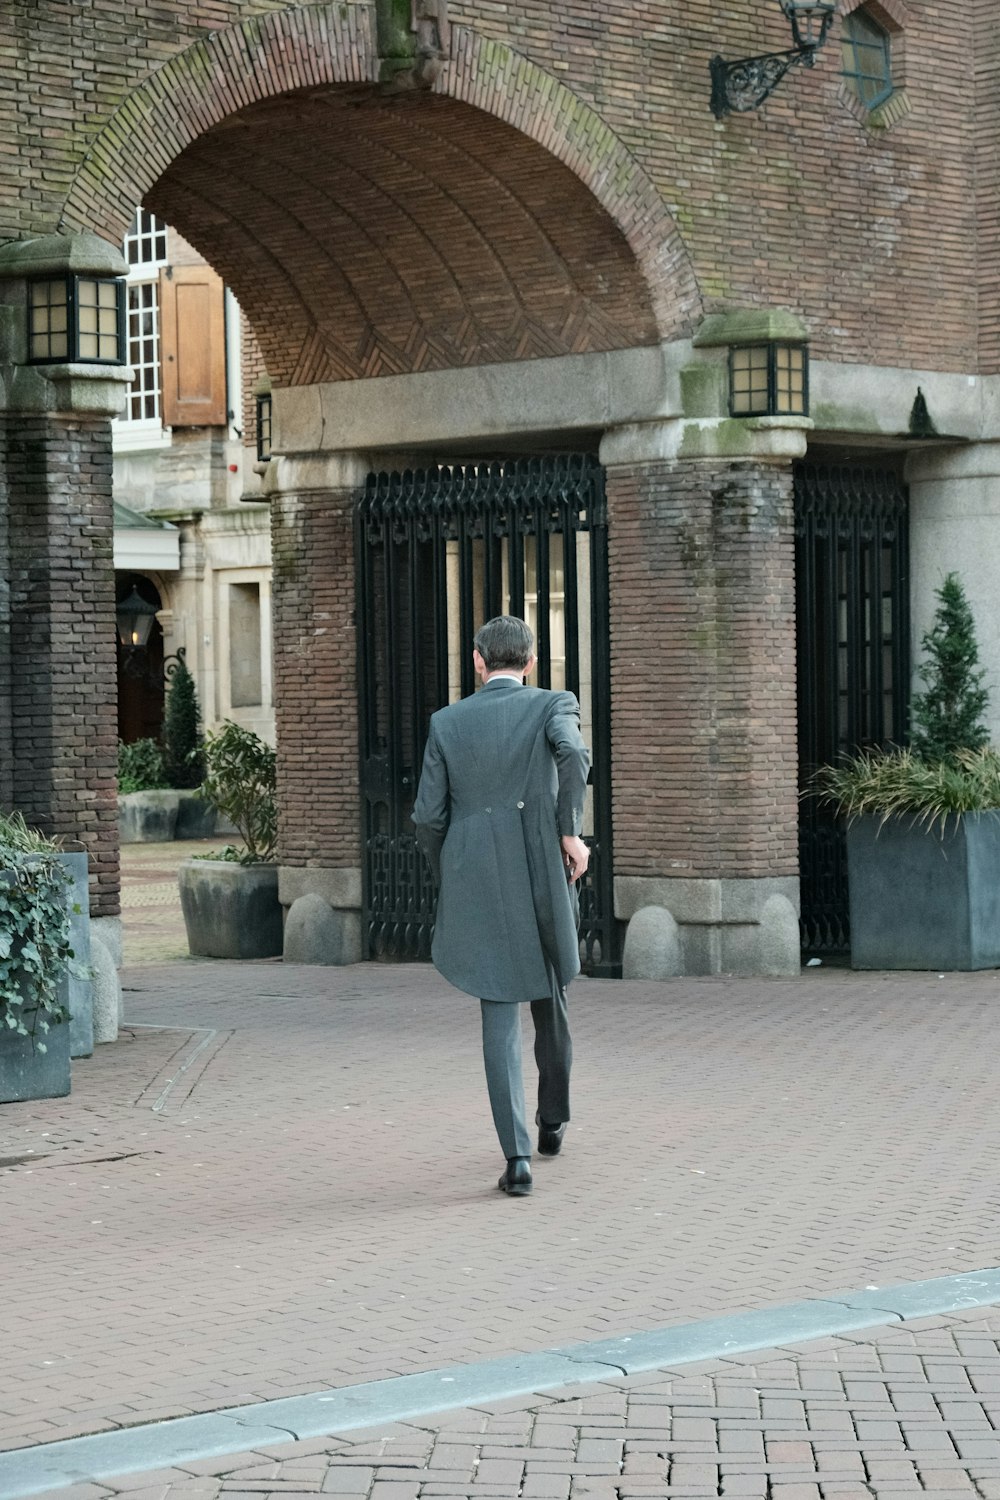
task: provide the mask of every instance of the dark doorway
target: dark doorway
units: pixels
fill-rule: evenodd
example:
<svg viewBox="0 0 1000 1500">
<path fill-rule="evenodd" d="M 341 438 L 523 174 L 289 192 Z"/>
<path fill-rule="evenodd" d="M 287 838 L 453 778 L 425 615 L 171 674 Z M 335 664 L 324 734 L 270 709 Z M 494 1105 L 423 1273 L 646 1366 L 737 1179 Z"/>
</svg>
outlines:
<svg viewBox="0 0 1000 1500">
<path fill-rule="evenodd" d="M 435 894 L 416 846 L 410 818 L 431 712 L 475 690 L 470 644 L 477 625 L 501 612 L 524 616 L 536 633 L 538 661 L 534 685 L 573 690 L 581 701 L 583 727 L 594 761 L 585 834 L 593 850 L 591 867 L 581 893 L 581 957 L 587 973 L 620 974 L 619 932 L 613 916 L 611 835 L 607 527 L 603 471 L 590 455 L 558 455 L 542 458 L 501 460 L 370 475 L 357 517 L 361 707 L 361 775 L 365 848 L 364 927 L 368 957 L 428 958 L 434 919 Z"/>
<path fill-rule="evenodd" d="M 147 645 L 141 650 L 128 650 L 118 640 L 117 649 L 118 700 L 118 738 L 128 745 L 144 738 L 160 739 L 163 727 L 165 694 L 163 669 L 164 665 L 163 632 L 158 620 L 154 620 Z M 121 603 L 135 589 L 142 598 L 159 610 L 162 606 L 160 595 L 150 580 L 142 574 L 118 572 L 116 576 L 116 602 Z"/>
<path fill-rule="evenodd" d="M 815 769 L 857 749 L 905 743 L 908 731 L 910 684 L 908 542 L 908 499 L 899 461 L 799 462 L 795 467 L 799 786 L 804 791 Z M 810 796 L 800 803 L 801 934 L 804 951 L 818 955 L 847 953 L 850 940 L 844 822 Z"/>
</svg>

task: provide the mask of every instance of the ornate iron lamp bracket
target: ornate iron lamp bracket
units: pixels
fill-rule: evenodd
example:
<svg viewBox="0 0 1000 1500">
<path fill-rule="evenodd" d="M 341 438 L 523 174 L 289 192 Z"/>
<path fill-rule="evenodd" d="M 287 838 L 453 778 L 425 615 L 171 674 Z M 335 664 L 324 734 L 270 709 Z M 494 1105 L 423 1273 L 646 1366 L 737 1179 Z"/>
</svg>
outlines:
<svg viewBox="0 0 1000 1500">
<path fill-rule="evenodd" d="M 831 0 L 779 0 L 780 7 L 791 25 L 794 47 L 788 50 L 729 61 L 718 55 L 710 60 L 712 113 L 719 119 L 732 112 L 747 112 L 760 106 L 771 94 L 788 71 L 798 65 L 813 68 L 816 54 L 825 43 L 836 9 Z"/>
<path fill-rule="evenodd" d="M 770 95 L 790 69 L 800 64 L 810 67 L 814 66 L 814 51 L 791 50 L 727 62 L 720 56 L 715 56 L 710 63 L 712 89 L 711 108 L 717 119 L 731 112 L 748 112 L 760 106 Z"/>
</svg>

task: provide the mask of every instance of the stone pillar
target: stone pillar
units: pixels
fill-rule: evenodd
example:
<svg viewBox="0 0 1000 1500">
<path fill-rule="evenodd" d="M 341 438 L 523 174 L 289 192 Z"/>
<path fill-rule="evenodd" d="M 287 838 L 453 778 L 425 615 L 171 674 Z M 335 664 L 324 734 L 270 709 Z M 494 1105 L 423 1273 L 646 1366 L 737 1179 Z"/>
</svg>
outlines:
<svg viewBox="0 0 1000 1500">
<path fill-rule="evenodd" d="M 610 565 L 615 914 L 626 920 L 650 907 L 664 910 L 664 932 L 677 922 L 681 972 L 799 972 L 794 558 L 791 460 L 804 452 L 806 421 L 772 418 L 702 423 L 678 421 L 616 429 L 605 436 L 600 455 L 607 469 Z M 648 912 L 626 945 L 626 971 L 636 977 L 642 970 L 635 934 L 656 932 Z"/>
<path fill-rule="evenodd" d="M 985 718 L 993 743 L 1000 743 L 1000 612 L 997 608 L 997 579 L 1000 574 L 1000 440 L 955 448 L 920 449 L 908 454 L 905 473 L 910 493 L 910 593 L 912 604 L 912 657 L 914 670 L 922 659 L 920 640 L 931 625 L 938 604 L 934 594 L 948 572 L 958 573 L 973 613 L 981 661 L 991 695 Z M 913 691 L 921 691 L 922 683 L 914 676 Z"/>
<path fill-rule="evenodd" d="M 369 465 L 354 455 L 309 455 L 272 461 L 263 486 L 272 503 L 274 672 L 278 767 L 280 900 L 288 908 L 300 898 L 321 896 L 332 913 L 321 934 L 309 933 L 303 952 L 324 952 L 330 962 L 352 963 L 361 959 L 361 849 L 353 516 Z M 312 899 L 296 915 L 309 911 L 321 911 Z M 289 935 L 301 933 L 299 919 L 289 927 Z M 285 952 L 288 959 L 299 957 L 298 950 Z"/>
<path fill-rule="evenodd" d="M 119 366 L 78 364 L 27 364 L 27 279 L 71 272 L 116 277 L 127 270 L 118 250 L 92 235 L 46 237 L 7 244 L 0 251 L 0 722 L 0 799 L 45 833 L 57 835 L 89 855 L 91 914 L 114 919 L 120 911 L 116 771 L 117 750 L 114 574 L 112 556 L 112 468 L 110 418 L 121 409 L 131 372 Z"/>
</svg>

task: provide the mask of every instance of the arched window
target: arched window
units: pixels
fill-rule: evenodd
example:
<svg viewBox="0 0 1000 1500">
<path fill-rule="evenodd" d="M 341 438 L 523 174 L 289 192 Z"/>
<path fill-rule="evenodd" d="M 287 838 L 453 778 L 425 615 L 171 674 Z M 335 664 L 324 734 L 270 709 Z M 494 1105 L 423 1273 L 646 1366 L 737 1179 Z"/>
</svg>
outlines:
<svg viewBox="0 0 1000 1500">
<path fill-rule="evenodd" d="M 844 17 L 841 27 L 842 73 L 849 86 L 867 109 L 873 109 L 889 98 L 893 91 L 889 33 L 861 8 Z"/>
</svg>

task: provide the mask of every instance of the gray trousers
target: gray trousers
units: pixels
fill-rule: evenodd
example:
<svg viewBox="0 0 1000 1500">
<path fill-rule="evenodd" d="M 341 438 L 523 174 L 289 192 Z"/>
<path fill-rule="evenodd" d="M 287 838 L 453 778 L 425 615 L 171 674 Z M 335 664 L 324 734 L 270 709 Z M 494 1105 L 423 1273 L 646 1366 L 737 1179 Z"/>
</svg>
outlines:
<svg viewBox="0 0 1000 1500">
<path fill-rule="evenodd" d="M 521 1005 L 516 1002 L 500 1002 L 481 999 L 484 1060 L 490 1101 L 496 1129 L 505 1158 L 532 1156 L 532 1138 L 526 1121 L 522 1058 Z M 554 985 L 553 995 L 530 1003 L 535 1032 L 534 1053 L 539 1075 L 537 1116 L 547 1124 L 557 1125 L 570 1120 L 569 1085 L 572 1060 L 572 1045 L 568 1024 L 566 989 Z"/>
</svg>

